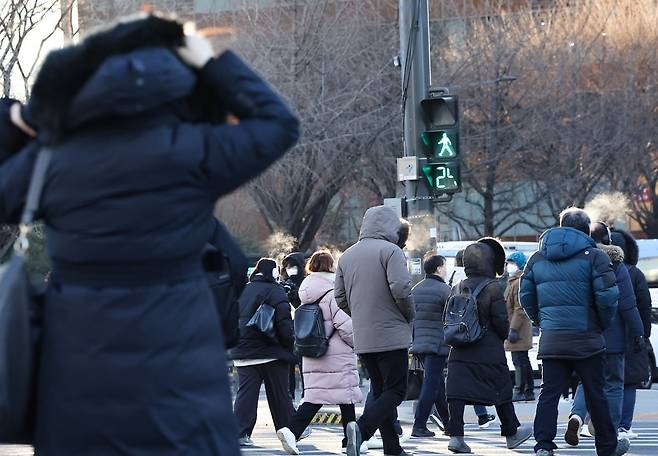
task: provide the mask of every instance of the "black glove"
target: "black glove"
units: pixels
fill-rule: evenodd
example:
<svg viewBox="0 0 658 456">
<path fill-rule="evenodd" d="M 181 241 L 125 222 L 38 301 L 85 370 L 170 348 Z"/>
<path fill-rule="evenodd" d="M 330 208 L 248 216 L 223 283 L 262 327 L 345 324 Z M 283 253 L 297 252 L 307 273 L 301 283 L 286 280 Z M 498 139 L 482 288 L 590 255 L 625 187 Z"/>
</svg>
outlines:
<svg viewBox="0 0 658 456">
<path fill-rule="evenodd" d="M 634 338 L 633 345 L 633 351 L 634 353 L 638 353 L 644 350 L 646 346 L 646 344 L 645 340 L 643 336 L 637 336 Z"/>
<path fill-rule="evenodd" d="M 515 343 L 519 341 L 520 339 L 520 337 L 517 330 L 511 329 L 510 328 L 507 339 L 510 343 Z"/>
</svg>

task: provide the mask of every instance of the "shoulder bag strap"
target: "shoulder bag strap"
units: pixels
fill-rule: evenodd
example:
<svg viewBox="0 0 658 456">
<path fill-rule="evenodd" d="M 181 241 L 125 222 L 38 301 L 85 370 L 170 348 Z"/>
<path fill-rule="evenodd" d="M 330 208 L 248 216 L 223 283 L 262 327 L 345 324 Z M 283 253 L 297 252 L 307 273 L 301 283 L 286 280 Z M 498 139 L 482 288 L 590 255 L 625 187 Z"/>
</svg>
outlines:
<svg viewBox="0 0 658 456">
<path fill-rule="evenodd" d="M 39 208 L 47 170 L 51 161 L 52 153 L 51 149 L 44 147 L 39 151 L 33 168 L 27 195 L 19 226 L 20 231 L 16 245 L 18 250 L 25 252 L 29 246 L 27 236 L 32 230 L 35 215 Z"/>
</svg>

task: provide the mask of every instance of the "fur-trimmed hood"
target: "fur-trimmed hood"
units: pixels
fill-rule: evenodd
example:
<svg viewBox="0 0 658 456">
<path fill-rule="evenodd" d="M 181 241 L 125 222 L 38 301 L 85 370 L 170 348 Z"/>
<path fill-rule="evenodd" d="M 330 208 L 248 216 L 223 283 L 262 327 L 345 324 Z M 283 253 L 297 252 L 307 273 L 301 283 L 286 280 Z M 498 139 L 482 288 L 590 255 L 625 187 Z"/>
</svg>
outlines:
<svg viewBox="0 0 658 456">
<path fill-rule="evenodd" d="M 46 58 L 34 82 L 30 99 L 24 110 L 24 118 L 38 130 L 41 140 L 47 143 L 59 140 L 64 133 L 91 121 L 113 116 L 132 115 L 151 110 L 174 99 L 189 95 L 196 83 L 196 75 L 172 51 L 183 44 L 183 28 L 179 22 L 156 16 L 148 15 L 123 21 L 92 34 L 79 44 L 51 52 Z"/>
<path fill-rule="evenodd" d="M 630 265 L 637 265 L 639 258 L 639 248 L 636 241 L 630 232 L 621 229 L 613 228 L 611 231 L 611 241 L 613 245 L 621 247 L 624 252 L 624 262 Z"/>
<path fill-rule="evenodd" d="M 605 252 L 613 263 L 618 263 L 624 261 L 624 253 L 623 249 L 615 245 L 611 245 L 597 244 L 597 247 Z"/>
</svg>

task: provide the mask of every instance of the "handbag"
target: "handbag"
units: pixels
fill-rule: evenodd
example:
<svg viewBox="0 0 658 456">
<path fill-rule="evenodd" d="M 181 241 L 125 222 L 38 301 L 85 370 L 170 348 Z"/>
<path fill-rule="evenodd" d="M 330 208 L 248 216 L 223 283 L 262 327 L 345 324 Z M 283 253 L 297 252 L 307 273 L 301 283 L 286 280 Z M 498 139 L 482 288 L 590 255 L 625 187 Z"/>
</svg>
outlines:
<svg viewBox="0 0 658 456">
<path fill-rule="evenodd" d="M 414 355 L 408 369 L 406 398 L 404 400 L 415 400 L 419 399 L 423 384 L 424 374 L 424 366 L 419 356 Z"/>
<path fill-rule="evenodd" d="M 254 328 L 268 339 L 275 342 L 277 341 L 275 325 L 275 308 L 267 303 L 268 298 L 270 293 L 268 293 L 264 298 L 254 314 L 245 326 Z"/>
<path fill-rule="evenodd" d="M 25 266 L 25 256 L 29 246 L 28 235 L 31 231 L 35 214 L 38 208 L 47 170 L 51 157 L 51 149 L 44 148 L 39 152 L 33 169 L 26 200 L 19 227 L 20 231 L 11 257 L 0 269 L 0 443 L 31 443 L 34 432 L 36 397 L 36 376 L 40 327 L 40 297 L 31 286 Z"/>
</svg>

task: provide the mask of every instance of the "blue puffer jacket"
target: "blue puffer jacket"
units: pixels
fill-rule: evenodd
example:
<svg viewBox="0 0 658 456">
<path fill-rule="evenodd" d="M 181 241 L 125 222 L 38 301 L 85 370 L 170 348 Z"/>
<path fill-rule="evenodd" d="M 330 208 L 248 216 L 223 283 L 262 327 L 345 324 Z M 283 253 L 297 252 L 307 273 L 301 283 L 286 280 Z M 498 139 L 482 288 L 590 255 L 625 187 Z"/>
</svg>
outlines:
<svg viewBox="0 0 658 456">
<path fill-rule="evenodd" d="M 626 352 L 627 344 L 627 340 L 631 341 L 637 336 L 641 336 L 645 333 L 636 302 L 635 294 L 632 284 L 630 275 L 626 266 L 623 262 L 624 256 L 623 250 L 619 247 L 611 245 L 600 245 L 597 246 L 606 253 L 611 259 L 616 278 L 616 283 L 620 293 L 619 297 L 617 314 L 610 327 L 604 331 L 604 336 L 606 347 L 606 353 L 615 354 L 621 354 Z"/>
<path fill-rule="evenodd" d="M 582 359 L 604 351 L 603 330 L 610 326 L 616 312 L 619 294 L 609 257 L 598 248 L 591 237 L 573 228 L 561 227 L 547 230 L 540 238 L 540 250 L 531 257 L 521 278 L 520 295 L 521 304 L 532 321 L 542 329 L 539 347 L 539 358 L 559 358 Z"/>
</svg>

